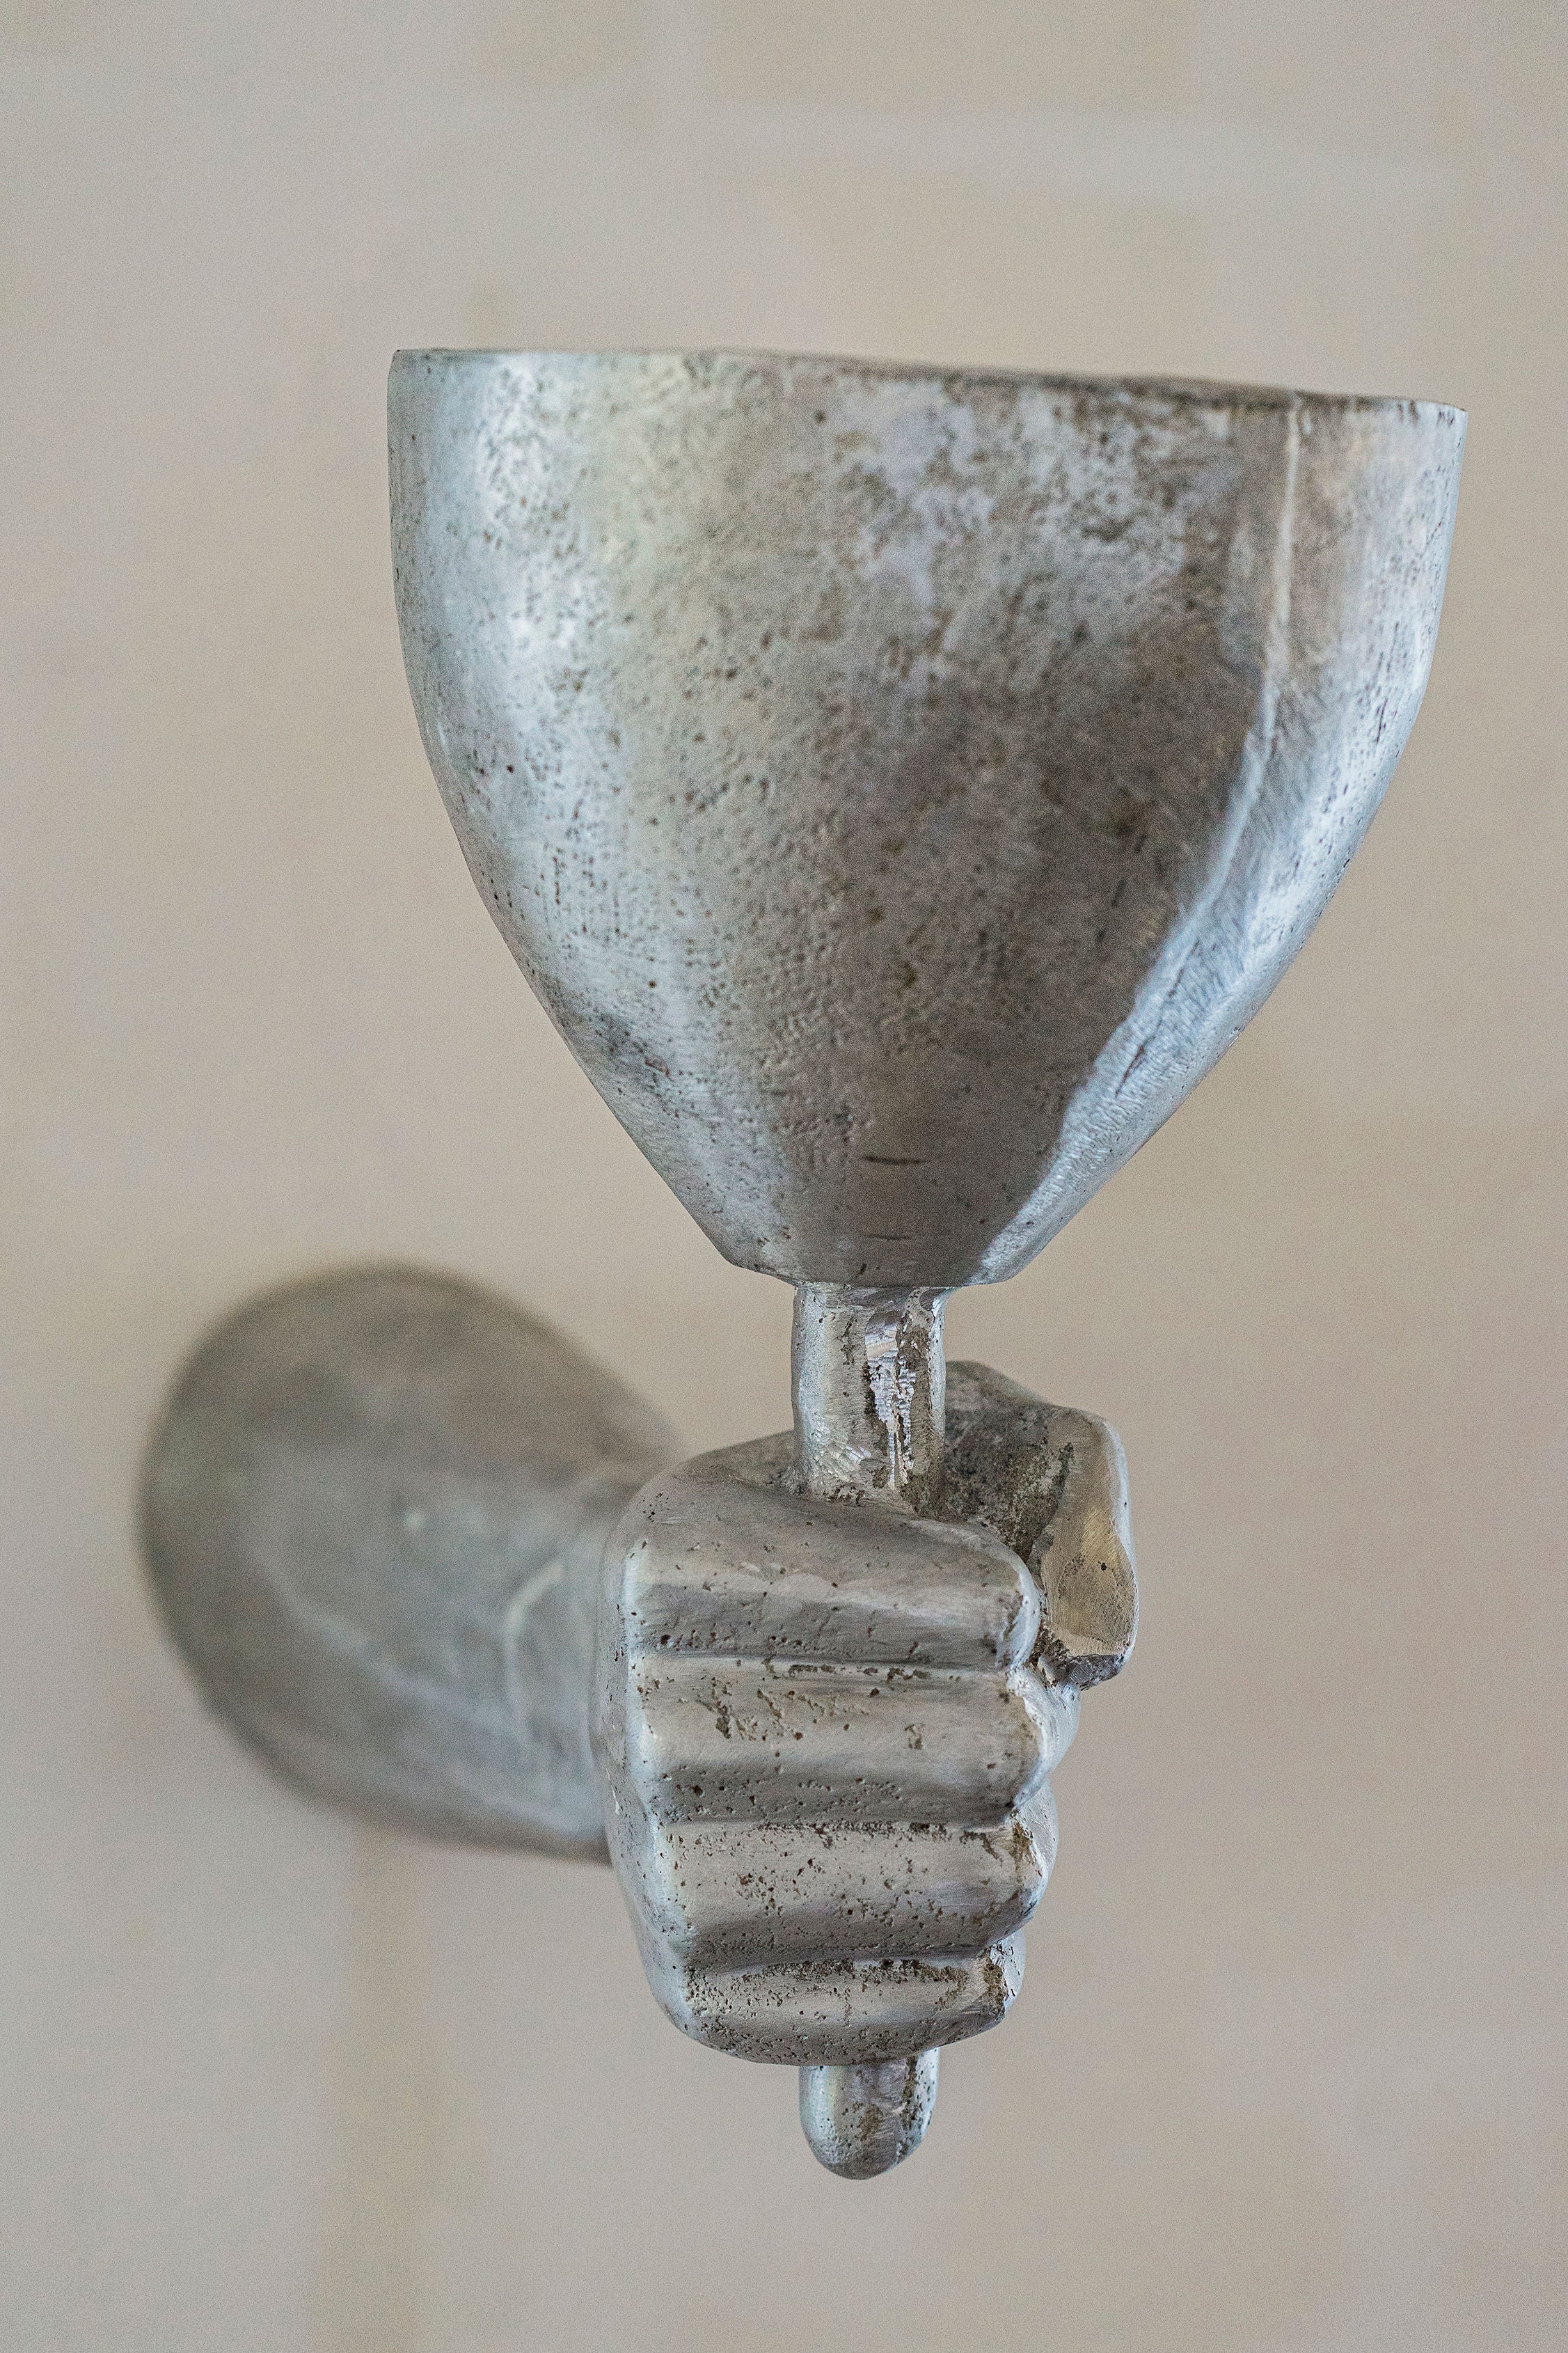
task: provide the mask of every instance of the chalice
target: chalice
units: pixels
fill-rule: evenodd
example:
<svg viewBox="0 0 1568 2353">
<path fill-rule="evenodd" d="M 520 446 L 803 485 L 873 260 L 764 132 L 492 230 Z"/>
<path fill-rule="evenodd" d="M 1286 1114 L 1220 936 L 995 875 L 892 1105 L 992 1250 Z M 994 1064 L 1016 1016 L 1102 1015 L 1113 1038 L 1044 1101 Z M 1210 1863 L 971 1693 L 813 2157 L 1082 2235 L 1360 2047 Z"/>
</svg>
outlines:
<svg viewBox="0 0 1568 2353">
<path fill-rule="evenodd" d="M 407 1557 L 411 1430 L 451 1507 L 459 1424 L 429 1384 L 428 1330 L 477 1395 L 469 1333 L 489 1314 L 389 1273 L 251 1313 L 177 1391 L 148 1477 L 149 1547 L 168 1612 L 221 1707 L 297 1777 L 438 1830 L 611 1854 L 658 2000 L 687 2033 L 737 2055 L 800 2068 L 802 2121 L 822 2161 L 851 2179 L 885 2171 L 924 2134 L 942 2047 L 997 2022 L 1018 1989 L 1025 1931 L 1056 1852 L 1048 1775 L 1076 1728 L 1082 1694 L 1123 1664 L 1137 1624 L 1124 1462 L 1113 1431 L 976 1365 L 943 1366 L 943 1300 L 1019 1270 L 1172 1113 L 1256 1011 L 1308 935 L 1379 802 L 1421 702 L 1438 620 L 1464 433 L 1460 413 L 1436 404 L 1184 382 L 1112 381 L 731 353 L 528 354 L 404 353 L 392 369 L 389 425 L 396 592 L 408 678 L 427 754 L 474 878 L 518 963 L 584 1071 L 726 1258 L 795 1285 L 794 1430 L 669 1468 L 673 1443 L 622 1396 L 594 1390 L 615 1466 L 595 1483 L 595 1440 L 555 1430 L 549 1538 L 521 1537 L 541 1488 L 520 1420 L 495 1422 L 484 1474 L 496 1504 L 481 1566 L 454 1517 L 415 1611 L 447 1697 L 411 1747 L 405 1685 L 386 1669 L 378 1701 L 300 1697 L 311 1629 L 289 1619 L 296 1664 L 280 1676 L 274 1633 L 240 1656 L 229 1631 L 287 1555 L 340 1588 L 368 1425 L 344 1411 L 300 1472 L 328 1367 L 377 1415 L 379 1551 L 355 1550 L 355 1674 L 394 1653 L 391 1559 Z M 523 1397 L 543 1338 L 487 1325 L 493 1396 Z M 554 1676 L 550 1788 L 502 1736 Z M 552 1596 L 559 1638 L 516 1662 L 523 1590 Z M 255 1430 L 262 1394 L 288 1433 L 263 1462 Z M 482 1774 L 463 1678 L 485 1695 Z"/>
</svg>

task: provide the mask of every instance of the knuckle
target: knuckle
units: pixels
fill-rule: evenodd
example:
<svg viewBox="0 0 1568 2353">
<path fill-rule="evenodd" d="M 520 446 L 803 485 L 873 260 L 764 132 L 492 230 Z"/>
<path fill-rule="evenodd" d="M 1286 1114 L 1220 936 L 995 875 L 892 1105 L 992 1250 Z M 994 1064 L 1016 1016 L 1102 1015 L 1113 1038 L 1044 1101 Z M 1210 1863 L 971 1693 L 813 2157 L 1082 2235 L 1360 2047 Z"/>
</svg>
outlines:
<svg viewBox="0 0 1568 2353">
<path fill-rule="evenodd" d="M 651 1483 L 633 1503 L 616 1534 L 610 1587 L 615 1611 L 631 1650 L 935 1667 L 1007 1668 L 1028 1660 L 1038 1638 L 1037 1582 L 1014 1551 L 987 1531 L 874 1512 L 699 1472 L 700 1464 Z"/>
<path fill-rule="evenodd" d="M 1056 1770 L 1077 1732 L 1080 1709 L 1079 1688 L 1070 1683 L 1047 1683 L 1033 1672 L 1023 1672 L 1012 1680 L 1021 1705 L 1027 1711 L 1033 1729 L 1038 1761 L 1037 1781 Z M 1020 1798 L 1030 1793 L 1020 1789 Z"/>
</svg>

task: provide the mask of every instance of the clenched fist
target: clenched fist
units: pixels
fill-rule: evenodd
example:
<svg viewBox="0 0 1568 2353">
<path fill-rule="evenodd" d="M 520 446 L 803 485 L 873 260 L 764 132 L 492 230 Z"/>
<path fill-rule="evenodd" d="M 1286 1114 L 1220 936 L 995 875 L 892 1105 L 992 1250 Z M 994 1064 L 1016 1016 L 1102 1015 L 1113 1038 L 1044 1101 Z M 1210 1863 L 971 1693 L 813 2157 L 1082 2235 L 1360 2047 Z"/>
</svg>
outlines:
<svg viewBox="0 0 1568 2353">
<path fill-rule="evenodd" d="M 983 1366 L 951 1366 L 938 1517 L 920 1517 L 896 1497 L 828 1503 L 799 1493 L 788 1435 L 709 1454 L 654 1481 L 635 1498 L 609 1545 L 596 1674 L 595 1738 L 612 1857 L 630 1905 L 652 1989 L 672 2020 L 698 2040 L 754 2060 L 812 2065 L 886 2061 L 958 2040 L 1000 2020 L 1022 1978 L 1022 1930 L 1046 1886 L 1057 1840 L 1047 1777 L 1073 1737 L 1081 1688 L 1117 1672 L 1131 1646 L 1137 1615 L 1121 1450 L 1112 1431 L 1091 1417 L 1049 1406 Z"/>
</svg>

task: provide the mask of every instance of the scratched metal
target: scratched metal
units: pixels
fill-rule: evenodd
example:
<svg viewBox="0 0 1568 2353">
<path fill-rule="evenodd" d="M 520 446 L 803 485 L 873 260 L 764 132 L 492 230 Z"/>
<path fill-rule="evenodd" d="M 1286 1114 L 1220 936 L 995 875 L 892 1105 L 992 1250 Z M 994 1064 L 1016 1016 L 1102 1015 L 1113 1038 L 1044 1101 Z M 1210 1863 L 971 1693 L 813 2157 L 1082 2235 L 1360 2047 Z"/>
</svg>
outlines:
<svg viewBox="0 0 1568 2353">
<path fill-rule="evenodd" d="M 429 756 L 477 881 L 515 955 L 582 1065 L 646 1154 L 729 1258 L 795 1280 L 938 1288 L 1015 1272 L 1163 1120 L 1255 1012 L 1308 934 L 1380 799 L 1419 705 L 1436 630 L 1464 432 L 1461 414 L 1436 404 L 1195 384 L 1091 381 L 760 354 L 423 353 L 400 355 L 389 391 L 395 559 L 406 669 Z"/>
</svg>

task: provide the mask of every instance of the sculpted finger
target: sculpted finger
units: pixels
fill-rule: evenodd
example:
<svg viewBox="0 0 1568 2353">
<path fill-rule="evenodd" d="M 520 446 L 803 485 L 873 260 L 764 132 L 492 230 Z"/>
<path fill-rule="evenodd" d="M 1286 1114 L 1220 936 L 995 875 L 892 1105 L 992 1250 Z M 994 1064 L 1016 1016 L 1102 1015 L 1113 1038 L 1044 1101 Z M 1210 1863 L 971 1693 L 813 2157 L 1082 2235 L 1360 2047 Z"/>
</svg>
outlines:
<svg viewBox="0 0 1568 2353">
<path fill-rule="evenodd" d="M 987 1366 L 963 1362 L 948 1367 L 949 1443 L 944 1460 L 944 1510 L 984 1526 L 1026 1560 L 1040 1582 L 1042 1609 L 1036 1662 L 1047 1678 L 1082 1688 L 1117 1673 L 1131 1650 L 1137 1627 L 1137 1599 L 1124 1453 L 1115 1431 L 1094 1416 L 1050 1405 Z"/>
<path fill-rule="evenodd" d="M 1047 1880 L 1054 1867 L 1059 1839 L 1058 1815 L 1053 1795 L 1048 1781 L 1043 1781 L 1019 1809 L 1019 1818 L 1031 1838 Z"/>
<path fill-rule="evenodd" d="M 1039 1647 L 1042 1662 L 1058 1678 L 1086 1687 L 1120 1672 L 1135 1641 L 1138 1609 L 1124 1452 L 1115 1431 L 1089 1416 L 1073 1416 L 1082 1433 L 1071 1440 L 1075 1458 L 1059 1512 L 1031 1550 L 1030 1564 L 1040 1578 L 1044 1603 Z"/>
<path fill-rule="evenodd" d="M 638 1659 L 631 1674 L 637 1707 L 627 1736 L 627 1759 L 647 1813 L 658 1820 L 833 1824 L 897 1820 L 994 1827 L 1055 1767 L 1077 1724 L 1077 1694 L 1048 1688 L 1029 1673 L 1006 1678 L 967 1672 L 785 1664 L 664 1655 Z"/>
<path fill-rule="evenodd" d="M 788 1826 L 732 1828 L 690 1824 L 650 1825 L 640 1860 L 644 1884 L 658 1894 L 650 1918 L 675 1957 L 694 1967 L 731 1969 L 783 1961 L 975 1955 L 1024 1925 L 1044 1892 L 1046 1868 L 1028 1831 L 1016 1820 L 991 1831 L 908 1824 L 884 1828 Z"/>
<path fill-rule="evenodd" d="M 630 1652 L 691 1651 L 780 1660 L 823 1660 L 918 1667 L 1000 1669 L 1026 1664 L 1038 1642 L 1039 1590 L 1016 1552 L 989 1529 L 921 1521 L 887 1506 L 846 1504 L 801 1496 L 774 1483 L 788 1461 L 788 1439 L 763 1441 L 698 1459 L 651 1482 L 636 1496 L 610 1543 L 611 1582 Z"/>
<path fill-rule="evenodd" d="M 1017 1933 L 974 1957 L 943 1958 L 805 1963 L 710 1973 L 673 1965 L 656 1970 L 653 1988 L 668 2015 L 693 2038 L 733 2055 L 776 2064 L 858 2064 L 900 2057 L 962 2040 L 998 2023 L 1016 1996 L 1023 1976 L 1024 1938 Z"/>
</svg>

